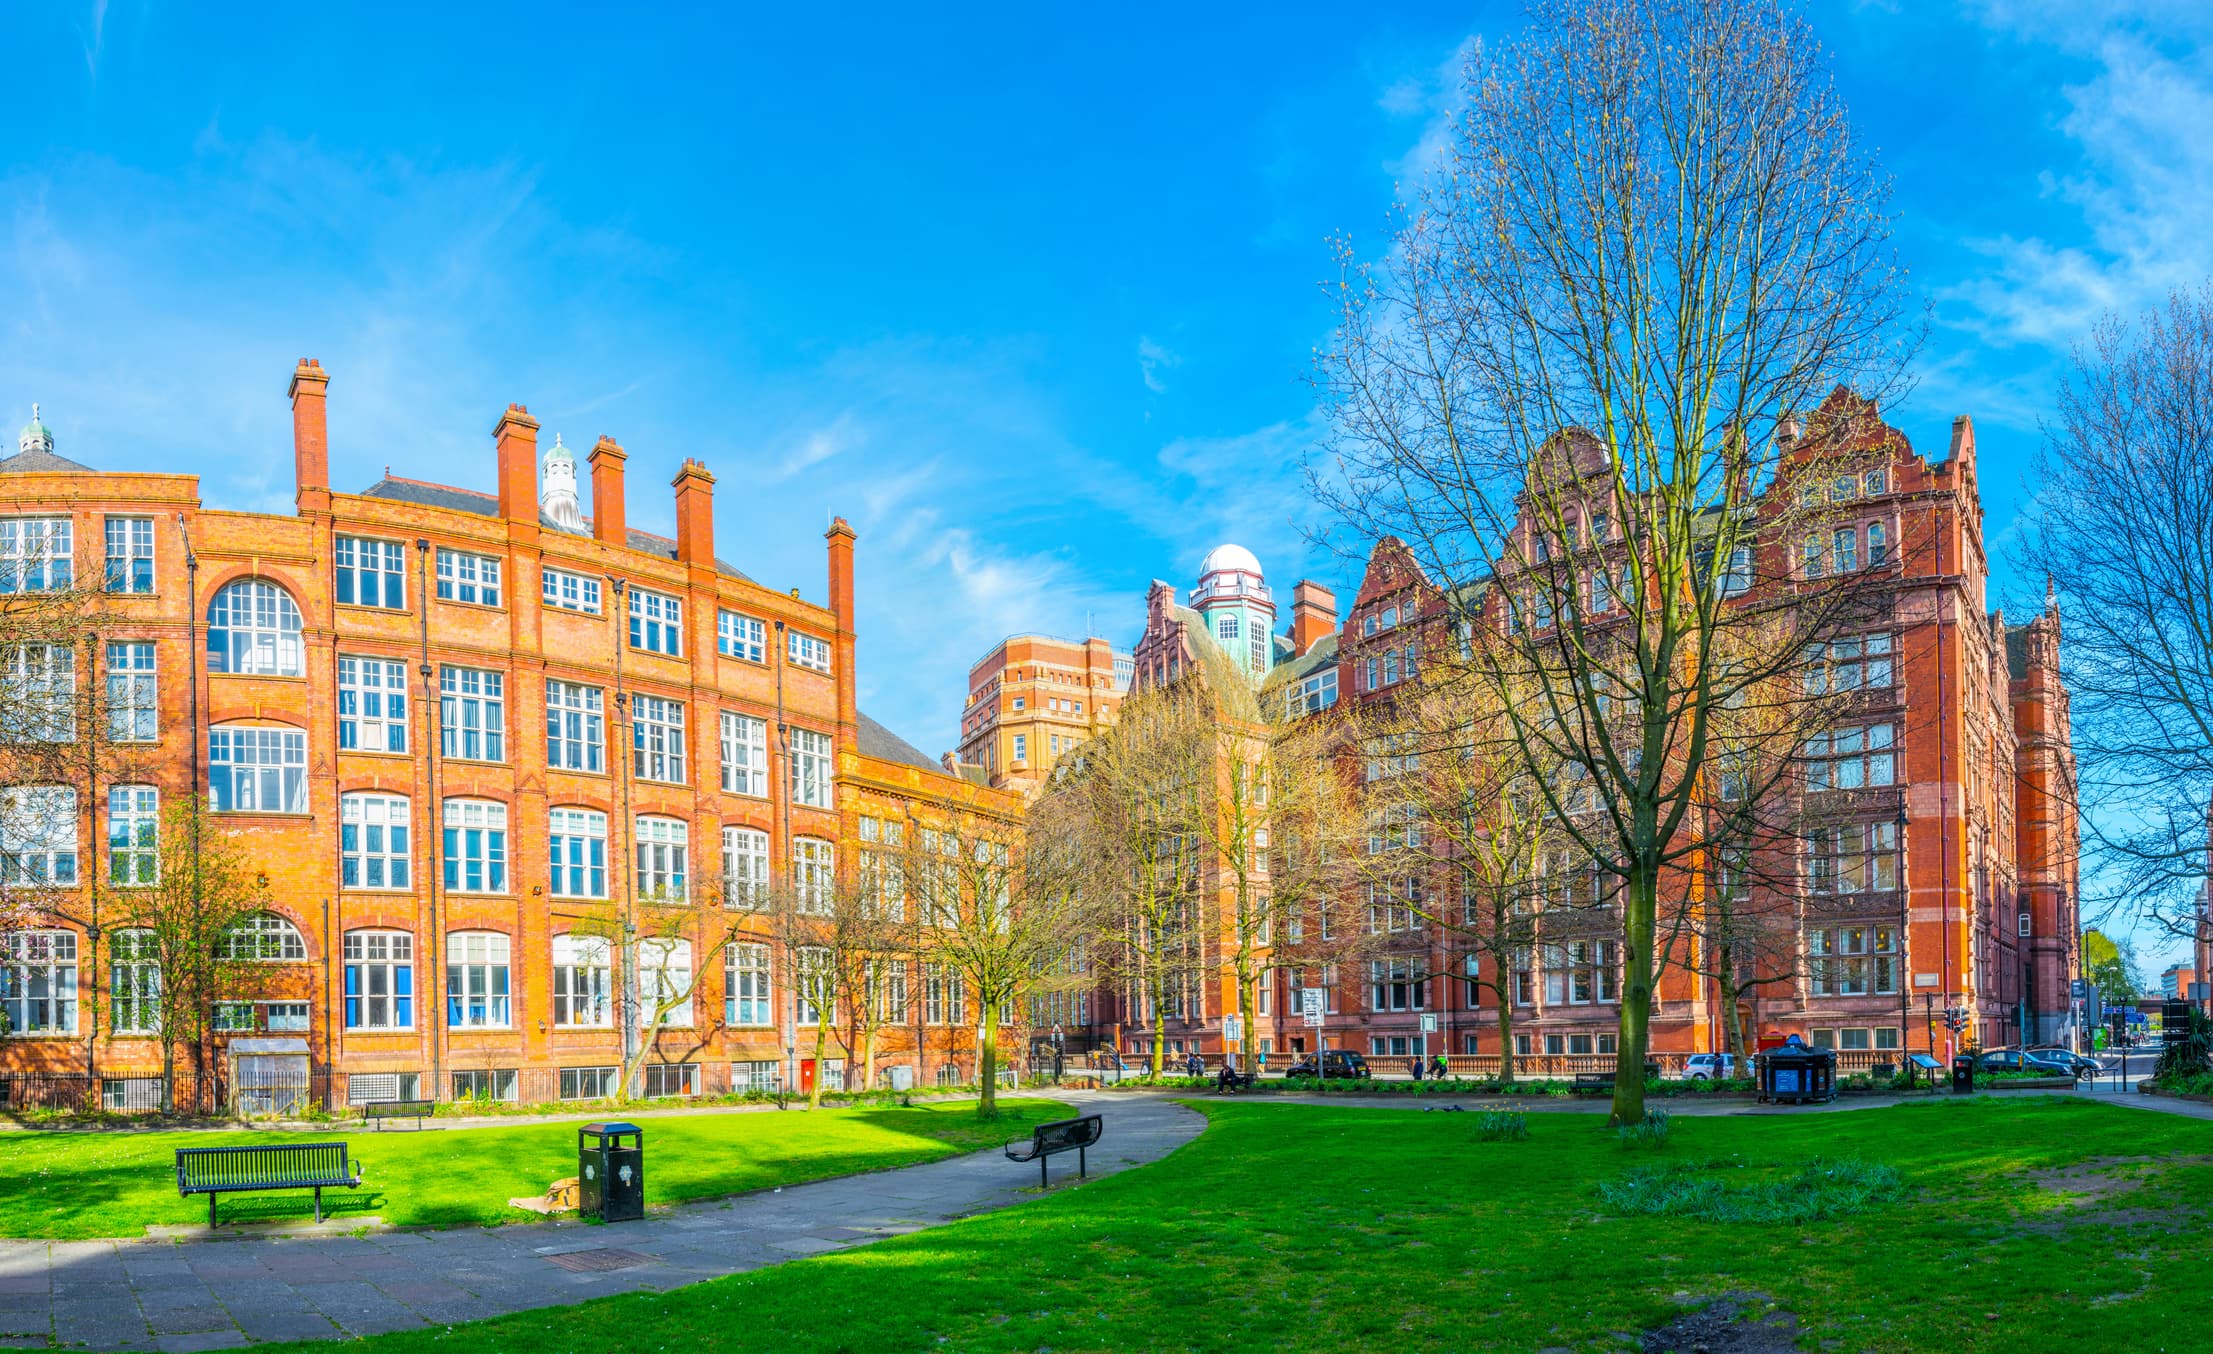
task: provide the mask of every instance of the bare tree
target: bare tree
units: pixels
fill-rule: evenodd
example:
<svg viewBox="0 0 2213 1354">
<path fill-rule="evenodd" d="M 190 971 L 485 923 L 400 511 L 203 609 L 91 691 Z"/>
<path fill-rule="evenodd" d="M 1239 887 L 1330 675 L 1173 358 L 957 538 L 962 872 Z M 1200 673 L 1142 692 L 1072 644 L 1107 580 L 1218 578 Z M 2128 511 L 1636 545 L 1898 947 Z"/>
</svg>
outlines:
<svg viewBox="0 0 2213 1354">
<path fill-rule="evenodd" d="M 1445 166 L 1420 187 L 1383 263 L 1362 267 L 1344 250 L 1339 336 L 1320 364 L 1337 436 L 1313 472 L 1321 499 L 1360 540 L 1401 536 L 1449 598 L 1483 600 L 1464 620 L 1504 641 L 1472 647 L 1495 690 L 1534 693 L 1503 705 L 1537 792 L 1619 897 L 1623 968 L 1618 1055 L 1626 1066 L 1645 1059 L 1662 951 L 1662 892 L 1679 908 L 1692 896 L 1713 711 L 1794 666 L 1850 612 L 1873 548 L 1831 537 L 1830 499 L 1888 450 L 1870 441 L 1874 402 L 1900 379 L 1902 280 L 1888 249 L 1884 183 L 1851 133 L 1818 42 L 1781 0 L 1537 0 L 1527 34 L 1471 60 Z M 1537 772 L 1548 761 L 1580 767 L 1593 811 L 1576 814 Z M 1734 629 L 1783 624 L 1788 638 L 1763 650 L 1722 643 Z M 1616 1078 L 1615 1120 L 1644 1118 L 1642 1079 Z M 1748 592 L 1753 573 L 1790 581 Z"/>
<path fill-rule="evenodd" d="M 820 1106 L 832 1038 L 844 1029 L 847 1058 L 864 1053 L 872 1059 L 875 1033 L 886 1021 L 883 990 L 886 964 L 908 953 L 917 929 L 907 920 L 911 889 L 903 899 L 888 890 L 883 876 L 872 869 L 866 874 L 832 872 L 771 893 L 770 910 L 798 1005 L 795 1029 L 811 1030 L 817 1074 L 808 1092 L 809 1107 Z"/>
<path fill-rule="evenodd" d="M 1085 980 L 1080 966 L 1067 961 L 1079 954 L 1092 929 L 1076 863 L 1080 849 L 1074 841 L 1020 833 L 1013 825 L 958 811 L 917 828 L 907 860 L 907 893 L 917 912 L 913 943 L 924 964 L 958 979 L 977 1004 L 978 1115 L 995 1118 L 999 1033 L 1028 995 Z"/>
<path fill-rule="evenodd" d="M 1211 871 L 1203 845 L 1217 774 L 1214 722 L 1208 697 L 1198 682 L 1134 692 L 1123 705 L 1113 728 L 1085 743 L 1076 758 L 1064 760 L 1031 809 L 1030 841 L 1049 830 L 1074 853 L 1070 886 L 1097 924 L 1094 950 L 1111 979 L 1133 996 L 1152 1032 L 1151 1071 L 1156 1077 L 1164 1070 L 1166 1020 L 1171 1009 L 1188 1009 L 1208 971 L 1207 934 L 1219 902 L 1207 893 Z"/>
<path fill-rule="evenodd" d="M 246 855 L 241 834 L 211 820 L 205 802 L 194 795 L 165 808 L 157 840 L 132 844 L 128 885 L 115 890 L 109 982 L 118 1022 L 161 1039 L 165 1085 L 174 1094 L 177 1055 L 185 1052 L 196 1071 L 196 1108 L 206 1108 L 217 1004 L 250 999 L 259 992 L 268 960 L 284 957 L 274 938 L 247 925 L 271 906 L 263 870 Z"/>
<path fill-rule="evenodd" d="M 743 939 L 748 897 L 738 897 L 720 875 L 699 875 L 647 885 L 641 878 L 637 904 L 627 909 L 612 903 L 567 914 L 572 934 L 604 943 L 622 966 L 620 1000 L 628 1004 L 639 1037 L 627 1053 L 622 1072 L 622 1094 L 633 1097 L 643 1094 L 644 1069 L 657 1055 L 666 1063 L 665 1041 L 678 1047 L 680 1056 L 704 1046 L 714 1020 L 700 1020 L 698 1001 L 726 949 Z"/>
<path fill-rule="evenodd" d="M 2074 741 L 2082 769 L 2078 794 L 2109 906 L 2139 909 L 2177 937 L 2196 937 L 2200 888 L 2208 870 L 2204 821 L 2213 792 L 2213 281 L 2192 292 L 2179 291 L 2133 323 L 2108 315 L 2074 352 L 2040 456 L 2038 490 L 2017 555 L 2024 572 L 2046 576 L 2068 621 L 2064 669 Z"/>
</svg>

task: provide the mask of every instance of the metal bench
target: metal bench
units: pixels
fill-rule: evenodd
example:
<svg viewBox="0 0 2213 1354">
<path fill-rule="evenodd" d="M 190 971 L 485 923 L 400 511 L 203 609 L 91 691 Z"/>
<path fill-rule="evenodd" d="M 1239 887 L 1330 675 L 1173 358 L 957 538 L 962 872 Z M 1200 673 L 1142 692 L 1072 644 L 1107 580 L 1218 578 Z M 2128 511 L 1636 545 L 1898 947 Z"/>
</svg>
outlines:
<svg viewBox="0 0 2213 1354">
<path fill-rule="evenodd" d="M 423 1127 L 423 1121 L 433 1113 L 434 1102 L 428 1099 L 386 1100 L 363 1102 L 364 1119 L 375 1123 L 380 1132 L 384 1119 L 411 1118 L 416 1120 L 418 1131 Z"/>
<path fill-rule="evenodd" d="M 1079 1118 L 1040 1124 L 1033 1131 L 1028 1145 L 1008 1142 L 1003 1150 L 1008 1159 L 1023 1162 L 1035 1160 L 1040 1165 L 1041 1188 L 1046 1185 L 1049 1156 L 1075 1149 L 1079 1155 L 1079 1177 L 1087 1174 L 1086 1149 L 1099 1141 L 1103 1128 L 1103 1118 L 1097 1114 Z"/>
<path fill-rule="evenodd" d="M 175 1170 L 180 1197 L 207 1193 L 210 1202 L 209 1225 L 215 1227 L 217 1196 L 224 1192 L 252 1192 L 291 1189 L 313 1189 L 316 1222 L 322 1222 L 321 1192 L 325 1188 L 358 1188 L 361 1180 L 361 1165 L 349 1162 L 345 1143 L 315 1143 L 176 1149 Z"/>
<path fill-rule="evenodd" d="M 1574 1094 L 1611 1094 L 1615 1088 L 1615 1074 L 1611 1072 L 1602 1073 L 1579 1073 L 1574 1075 L 1570 1090 Z"/>
</svg>

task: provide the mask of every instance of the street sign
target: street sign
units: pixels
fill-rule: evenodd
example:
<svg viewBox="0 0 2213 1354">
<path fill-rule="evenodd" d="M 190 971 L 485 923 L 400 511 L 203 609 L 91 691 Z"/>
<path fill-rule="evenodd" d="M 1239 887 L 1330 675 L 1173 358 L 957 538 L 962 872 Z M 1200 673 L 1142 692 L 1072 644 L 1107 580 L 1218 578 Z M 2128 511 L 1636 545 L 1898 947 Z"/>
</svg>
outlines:
<svg viewBox="0 0 2213 1354">
<path fill-rule="evenodd" d="M 2071 981 L 2071 997 L 2076 1000 L 2083 1000 L 2087 998 L 2089 985 L 2086 980 L 2079 978 Z"/>
<path fill-rule="evenodd" d="M 1303 1016 L 1303 1026 L 1311 1028 L 1320 1028 L 1324 1023 L 1322 1015 L 1318 1013 L 1310 1013 Z"/>
<path fill-rule="evenodd" d="M 1324 992 L 1322 988 L 1309 987 L 1301 989 L 1301 1003 L 1302 1013 L 1310 1024 L 1319 1023 L 1321 1017 L 1324 1013 Z"/>
<path fill-rule="evenodd" d="M 1433 1014 L 1423 1014 L 1420 1019 L 1420 1029 L 1423 1034 L 1435 1033 L 1439 1029 L 1437 1016 Z"/>
<path fill-rule="evenodd" d="M 1226 1041 L 1241 1042 L 1243 1037 L 1241 1014 L 1226 1014 L 1223 1018 L 1223 1037 Z"/>
</svg>

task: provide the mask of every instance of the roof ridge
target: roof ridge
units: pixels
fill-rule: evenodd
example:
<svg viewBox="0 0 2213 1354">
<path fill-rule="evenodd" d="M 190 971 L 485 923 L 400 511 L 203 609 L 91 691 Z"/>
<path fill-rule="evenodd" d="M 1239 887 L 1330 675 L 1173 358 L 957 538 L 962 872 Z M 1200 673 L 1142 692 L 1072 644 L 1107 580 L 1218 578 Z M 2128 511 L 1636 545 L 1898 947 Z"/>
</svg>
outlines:
<svg viewBox="0 0 2213 1354">
<path fill-rule="evenodd" d="M 382 478 L 384 482 L 408 484 L 459 493 L 489 500 L 497 500 L 497 495 L 493 493 L 430 481 L 395 475 L 388 468 Z"/>
</svg>

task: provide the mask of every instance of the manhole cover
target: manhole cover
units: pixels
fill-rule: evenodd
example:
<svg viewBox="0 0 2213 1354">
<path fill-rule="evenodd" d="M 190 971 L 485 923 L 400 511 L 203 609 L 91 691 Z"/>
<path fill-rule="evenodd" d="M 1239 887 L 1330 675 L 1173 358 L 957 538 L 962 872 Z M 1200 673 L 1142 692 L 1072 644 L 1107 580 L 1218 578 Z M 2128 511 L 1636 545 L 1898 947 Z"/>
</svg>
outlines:
<svg viewBox="0 0 2213 1354">
<path fill-rule="evenodd" d="M 551 1255 L 544 1257 L 555 1265 L 575 1272 L 604 1272 L 657 1263 L 655 1257 L 626 1249 L 598 1248 Z"/>
</svg>

